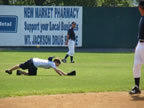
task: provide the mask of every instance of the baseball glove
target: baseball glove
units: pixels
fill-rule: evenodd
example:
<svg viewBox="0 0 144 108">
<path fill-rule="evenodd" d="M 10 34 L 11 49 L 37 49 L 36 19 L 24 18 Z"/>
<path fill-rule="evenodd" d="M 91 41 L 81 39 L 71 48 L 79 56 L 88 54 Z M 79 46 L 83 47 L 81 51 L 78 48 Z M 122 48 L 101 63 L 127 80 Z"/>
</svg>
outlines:
<svg viewBox="0 0 144 108">
<path fill-rule="evenodd" d="M 66 74 L 69 76 L 76 76 L 76 71 L 74 70 L 68 73 Z"/>
</svg>

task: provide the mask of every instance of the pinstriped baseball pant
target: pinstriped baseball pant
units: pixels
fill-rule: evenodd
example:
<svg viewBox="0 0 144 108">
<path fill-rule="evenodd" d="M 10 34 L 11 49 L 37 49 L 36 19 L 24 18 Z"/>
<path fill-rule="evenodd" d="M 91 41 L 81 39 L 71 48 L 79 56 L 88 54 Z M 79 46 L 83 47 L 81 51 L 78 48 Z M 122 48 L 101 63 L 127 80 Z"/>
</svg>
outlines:
<svg viewBox="0 0 144 108">
<path fill-rule="evenodd" d="M 68 41 L 68 48 L 69 50 L 67 54 L 70 56 L 73 56 L 75 52 L 75 41 L 70 39 Z"/>
<path fill-rule="evenodd" d="M 133 70 L 133 74 L 134 78 L 140 78 L 141 76 L 141 68 L 144 63 L 144 42 L 142 43 L 138 42 L 135 52 L 134 63 Z"/>
</svg>

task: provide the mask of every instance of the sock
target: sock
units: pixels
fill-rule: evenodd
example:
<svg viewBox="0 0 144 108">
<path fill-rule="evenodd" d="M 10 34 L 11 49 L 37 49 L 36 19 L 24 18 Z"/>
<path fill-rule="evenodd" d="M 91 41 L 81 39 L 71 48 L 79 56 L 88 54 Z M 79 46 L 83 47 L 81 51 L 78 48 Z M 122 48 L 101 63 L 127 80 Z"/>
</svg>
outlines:
<svg viewBox="0 0 144 108">
<path fill-rule="evenodd" d="M 64 59 L 66 60 L 69 56 L 67 53 Z"/>
<path fill-rule="evenodd" d="M 73 60 L 73 56 L 70 56 L 71 60 L 72 63 Z"/>
<path fill-rule="evenodd" d="M 136 84 L 139 88 L 140 78 L 135 78 L 135 86 Z"/>
</svg>

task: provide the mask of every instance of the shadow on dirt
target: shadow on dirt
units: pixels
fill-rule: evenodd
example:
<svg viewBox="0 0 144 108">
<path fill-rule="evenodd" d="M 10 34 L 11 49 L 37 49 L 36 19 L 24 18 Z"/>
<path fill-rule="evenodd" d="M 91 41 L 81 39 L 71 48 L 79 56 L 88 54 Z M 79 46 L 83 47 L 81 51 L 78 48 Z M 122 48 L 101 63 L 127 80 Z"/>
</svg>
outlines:
<svg viewBox="0 0 144 108">
<path fill-rule="evenodd" d="M 132 95 L 134 96 L 130 96 L 132 97 L 132 101 L 144 101 L 144 97 L 143 97 L 139 95 Z"/>
</svg>

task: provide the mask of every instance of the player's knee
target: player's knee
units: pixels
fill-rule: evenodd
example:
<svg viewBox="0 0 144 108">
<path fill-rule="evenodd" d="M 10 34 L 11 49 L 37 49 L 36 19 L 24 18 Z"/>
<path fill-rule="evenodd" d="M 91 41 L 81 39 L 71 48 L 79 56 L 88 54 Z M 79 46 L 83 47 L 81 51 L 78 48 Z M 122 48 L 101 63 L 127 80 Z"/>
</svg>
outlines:
<svg viewBox="0 0 144 108">
<path fill-rule="evenodd" d="M 141 65 L 139 64 L 135 64 L 133 68 L 133 71 L 138 70 L 142 69 L 141 68 Z"/>
<path fill-rule="evenodd" d="M 141 72 L 139 71 L 133 71 L 133 74 L 134 78 L 140 78 L 141 74 Z"/>
<path fill-rule="evenodd" d="M 74 55 L 74 51 L 73 50 L 70 54 L 72 57 Z"/>
<path fill-rule="evenodd" d="M 136 78 L 141 76 L 141 65 L 139 64 L 135 65 L 134 64 L 133 71 L 133 76 Z"/>
</svg>

